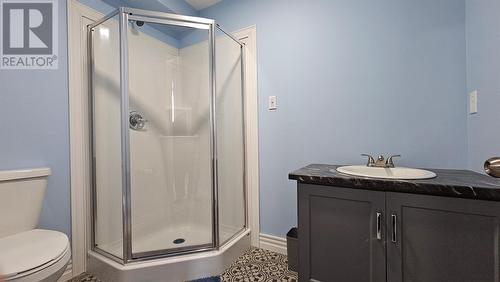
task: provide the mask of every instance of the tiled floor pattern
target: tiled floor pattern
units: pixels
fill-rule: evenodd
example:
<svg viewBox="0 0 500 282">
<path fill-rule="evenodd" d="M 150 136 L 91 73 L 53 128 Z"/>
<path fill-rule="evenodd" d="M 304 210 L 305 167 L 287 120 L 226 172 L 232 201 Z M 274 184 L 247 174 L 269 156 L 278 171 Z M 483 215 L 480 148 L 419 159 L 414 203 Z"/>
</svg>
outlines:
<svg viewBox="0 0 500 282">
<path fill-rule="evenodd" d="M 226 282 L 254 282 L 252 281 L 265 282 L 297 281 L 297 272 L 289 271 L 287 265 L 287 257 L 284 255 L 258 248 L 251 248 L 241 256 L 227 269 L 221 274 L 221 281 Z M 88 274 L 83 274 L 74 278 L 68 282 L 103 282 Z"/>
<path fill-rule="evenodd" d="M 84 273 L 67 281 L 68 282 L 101 282 L 100 280 L 93 276 L 87 273 Z"/>
<path fill-rule="evenodd" d="M 287 256 L 281 254 L 258 248 L 251 248 L 241 256 L 227 269 L 224 272 L 221 276 L 221 280 L 230 282 L 237 281 L 263 281 L 267 282 L 290 281 L 297 281 L 297 273 L 288 270 L 287 263 Z"/>
</svg>

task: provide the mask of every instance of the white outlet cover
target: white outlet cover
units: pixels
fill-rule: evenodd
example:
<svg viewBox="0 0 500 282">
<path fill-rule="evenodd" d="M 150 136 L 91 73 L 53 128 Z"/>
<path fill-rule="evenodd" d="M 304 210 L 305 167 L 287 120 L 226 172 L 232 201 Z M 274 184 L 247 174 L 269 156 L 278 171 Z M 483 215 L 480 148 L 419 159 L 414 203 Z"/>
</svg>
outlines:
<svg viewBox="0 0 500 282">
<path fill-rule="evenodd" d="M 474 114 L 478 112 L 478 92 L 479 91 L 475 90 L 470 93 L 469 94 L 469 112 L 470 114 Z"/>
<path fill-rule="evenodd" d="M 277 96 L 269 96 L 268 101 L 268 109 L 271 110 L 276 110 L 277 108 Z"/>
</svg>

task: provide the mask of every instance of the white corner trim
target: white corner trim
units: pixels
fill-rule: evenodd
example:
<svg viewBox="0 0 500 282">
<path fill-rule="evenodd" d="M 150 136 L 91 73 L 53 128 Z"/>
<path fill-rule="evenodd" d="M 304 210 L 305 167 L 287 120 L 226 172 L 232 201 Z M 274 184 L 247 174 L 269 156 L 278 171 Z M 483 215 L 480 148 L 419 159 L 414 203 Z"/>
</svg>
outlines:
<svg viewBox="0 0 500 282">
<path fill-rule="evenodd" d="M 65 282 L 73 278 L 72 272 L 73 274 L 72 265 L 72 261 L 70 260 L 67 265 L 66 269 L 63 274 L 57 281 L 58 282 Z"/>
<path fill-rule="evenodd" d="M 257 54 L 256 31 L 256 26 L 254 25 L 249 27 L 241 29 L 232 33 L 237 39 L 245 45 L 245 102 L 245 119 L 246 153 L 246 165 L 247 203 L 247 221 L 251 230 L 251 246 L 259 247 L 260 237 L 259 236 L 260 232 L 259 203 L 259 163 L 258 110 L 257 79 Z"/>
<path fill-rule="evenodd" d="M 286 239 L 284 238 L 266 234 L 261 233 L 260 236 L 260 248 L 261 248 L 279 253 L 287 255 L 287 250 Z"/>
<path fill-rule="evenodd" d="M 76 0 L 67 1 L 68 25 L 67 31 L 68 41 L 69 104 L 70 142 L 70 180 L 71 192 L 72 258 L 71 271 L 62 276 L 67 278 L 67 275 L 76 276 L 86 271 L 88 243 L 89 210 L 88 193 L 90 189 L 89 172 L 89 157 L 87 104 L 88 98 L 86 71 L 86 41 L 81 39 L 85 37 L 85 25 L 100 18 L 102 14 L 80 3 Z"/>
</svg>

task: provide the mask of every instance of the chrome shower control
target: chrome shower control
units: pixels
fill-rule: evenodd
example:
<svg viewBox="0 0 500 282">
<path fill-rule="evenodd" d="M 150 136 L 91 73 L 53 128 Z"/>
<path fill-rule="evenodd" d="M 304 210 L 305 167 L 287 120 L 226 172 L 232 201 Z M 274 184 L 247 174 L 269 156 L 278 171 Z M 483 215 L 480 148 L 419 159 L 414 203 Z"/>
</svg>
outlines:
<svg viewBox="0 0 500 282">
<path fill-rule="evenodd" d="M 137 130 L 143 130 L 145 126 L 145 124 L 148 120 L 145 119 L 142 114 L 136 111 L 131 111 L 129 117 L 129 125 L 130 129 Z"/>
</svg>

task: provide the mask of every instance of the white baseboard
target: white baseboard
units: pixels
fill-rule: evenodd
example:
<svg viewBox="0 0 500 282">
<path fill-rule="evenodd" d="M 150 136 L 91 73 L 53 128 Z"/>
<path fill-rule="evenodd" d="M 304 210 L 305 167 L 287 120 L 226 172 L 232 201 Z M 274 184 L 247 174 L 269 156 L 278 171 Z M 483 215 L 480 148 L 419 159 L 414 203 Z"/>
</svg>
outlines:
<svg viewBox="0 0 500 282">
<path fill-rule="evenodd" d="M 73 278 L 72 263 L 71 261 L 70 261 L 67 266 L 65 271 L 61 277 L 59 278 L 57 282 L 65 282 Z"/>
<path fill-rule="evenodd" d="M 261 233 L 259 237 L 260 244 L 260 248 L 266 249 L 272 251 L 283 254 L 287 255 L 287 250 L 286 239 L 284 238 L 266 234 Z"/>
</svg>

